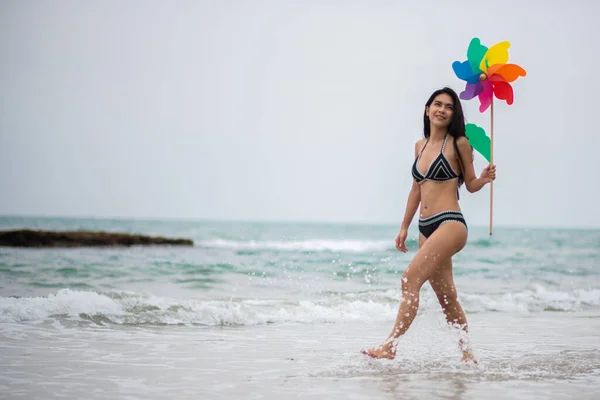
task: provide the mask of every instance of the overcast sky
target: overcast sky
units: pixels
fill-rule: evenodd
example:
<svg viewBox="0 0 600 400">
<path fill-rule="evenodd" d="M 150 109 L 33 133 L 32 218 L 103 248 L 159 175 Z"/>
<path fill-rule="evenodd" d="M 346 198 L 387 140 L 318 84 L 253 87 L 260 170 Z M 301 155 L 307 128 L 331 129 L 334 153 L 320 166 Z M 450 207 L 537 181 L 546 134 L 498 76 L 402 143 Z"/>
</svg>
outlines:
<svg viewBox="0 0 600 400">
<path fill-rule="evenodd" d="M 499 226 L 573 226 L 600 227 L 600 132 L 597 125 L 600 114 L 600 29 L 597 24 L 600 7 L 596 1 L 444 1 L 216 1 L 56 1 L 30 2 L 0 1 L 0 215 L 26 215 L 292 221 L 401 223 L 410 186 L 414 144 L 422 135 L 423 106 L 432 91 L 447 84 L 460 92 L 465 86 L 452 72 L 451 62 L 465 60 L 470 39 L 478 36 L 487 47 L 503 40 L 511 41 L 510 61 L 527 69 L 527 77 L 514 81 L 515 101 L 512 106 L 495 102 L 495 159 L 499 174 L 494 186 L 494 225 Z M 489 209 L 488 187 L 476 194 L 461 190 L 461 205 L 470 225 L 487 226 Z M 489 111 L 480 115 L 476 98 L 464 104 L 467 119 L 489 130 Z M 474 168 L 479 173 L 487 162 L 477 154 Z"/>
</svg>

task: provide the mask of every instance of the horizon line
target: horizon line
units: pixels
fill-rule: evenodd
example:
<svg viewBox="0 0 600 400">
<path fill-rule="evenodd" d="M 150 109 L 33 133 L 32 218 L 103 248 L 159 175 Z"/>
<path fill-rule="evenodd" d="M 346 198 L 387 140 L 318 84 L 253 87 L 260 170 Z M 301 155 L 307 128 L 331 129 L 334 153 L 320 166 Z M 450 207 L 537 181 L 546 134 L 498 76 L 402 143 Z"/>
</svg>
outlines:
<svg viewBox="0 0 600 400">
<path fill-rule="evenodd" d="M 325 225 L 346 225 L 369 226 L 383 226 L 387 227 L 396 226 L 400 227 L 400 223 L 379 221 L 323 220 L 306 220 L 302 221 L 289 219 L 290 220 L 282 219 L 243 219 L 196 217 L 173 217 L 111 216 L 84 216 L 62 215 L 22 214 L 0 214 L 0 218 L 60 219 L 83 220 L 98 220 L 102 221 L 117 220 L 121 220 L 155 222 L 193 222 L 216 223 L 279 224 Z M 600 227 L 591 226 L 561 225 L 527 225 L 495 224 L 493 228 L 506 229 L 554 229 L 577 230 L 599 230 Z M 470 224 L 470 227 L 477 228 L 489 228 L 488 224 Z M 411 228 L 416 226 L 416 220 L 411 223 Z"/>
</svg>

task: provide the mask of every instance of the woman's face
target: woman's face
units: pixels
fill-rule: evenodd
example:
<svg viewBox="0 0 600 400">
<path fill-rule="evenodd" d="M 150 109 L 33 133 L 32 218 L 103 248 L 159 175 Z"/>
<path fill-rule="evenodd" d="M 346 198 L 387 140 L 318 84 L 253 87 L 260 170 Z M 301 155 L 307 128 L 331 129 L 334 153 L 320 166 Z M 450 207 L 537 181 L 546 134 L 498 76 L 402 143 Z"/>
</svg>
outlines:
<svg viewBox="0 0 600 400">
<path fill-rule="evenodd" d="M 442 93 L 435 97 L 433 101 L 429 107 L 427 107 L 427 115 L 429 118 L 431 124 L 440 127 L 446 127 L 450 125 L 452 118 L 454 110 L 454 106 L 453 102 L 452 97 L 445 93 Z"/>
</svg>

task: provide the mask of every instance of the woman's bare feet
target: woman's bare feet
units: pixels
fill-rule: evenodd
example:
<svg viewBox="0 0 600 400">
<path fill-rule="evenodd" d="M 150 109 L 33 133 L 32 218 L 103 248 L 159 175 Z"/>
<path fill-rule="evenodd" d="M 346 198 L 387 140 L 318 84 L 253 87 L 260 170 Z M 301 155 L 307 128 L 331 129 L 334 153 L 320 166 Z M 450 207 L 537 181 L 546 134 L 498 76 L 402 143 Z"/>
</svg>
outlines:
<svg viewBox="0 0 600 400">
<path fill-rule="evenodd" d="M 471 350 L 464 350 L 463 353 L 462 357 L 462 361 L 467 362 L 472 362 L 475 364 L 477 364 L 478 363 L 473 354 Z"/>
<path fill-rule="evenodd" d="M 459 340 L 459 347 L 462 352 L 462 361 L 467 362 L 472 362 L 477 365 L 477 360 L 476 360 L 471 348 L 469 345 L 468 338 L 464 337 Z"/>
<path fill-rule="evenodd" d="M 367 350 L 361 349 L 361 353 L 377 359 L 383 358 L 390 359 L 394 359 L 396 354 L 396 348 L 393 342 L 389 341 L 390 342 L 385 342 L 379 346 L 373 347 Z"/>
</svg>

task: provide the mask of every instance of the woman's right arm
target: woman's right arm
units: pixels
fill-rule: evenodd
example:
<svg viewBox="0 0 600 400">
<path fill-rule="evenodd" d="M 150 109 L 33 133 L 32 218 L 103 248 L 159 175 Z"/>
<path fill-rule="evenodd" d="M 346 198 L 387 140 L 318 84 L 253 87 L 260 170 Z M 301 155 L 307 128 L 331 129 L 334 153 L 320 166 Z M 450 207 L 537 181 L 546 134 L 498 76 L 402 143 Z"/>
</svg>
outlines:
<svg viewBox="0 0 600 400">
<path fill-rule="evenodd" d="M 413 183 L 407 199 L 406 209 L 403 221 L 402 220 L 401 230 L 408 230 L 409 227 L 420 204 L 421 196 L 420 186 L 417 182 L 413 180 Z"/>
<path fill-rule="evenodd" d="M 421 199 L 421 194 L 420 185 L 413 178 L 412 186 L 408 196 L 404 218 L 401 225 L 401 230 L 408 230 L 410 225 L 419 206 Z M 422 139 L 415 143 L 415 160 L 417 157 L 422 145 Z"/>
<path fill-rule="evenodd" d="M 405 243 L 408 235 L 408 229 L 419 205 L 421 200 L 421 194 L 420 185 L 413 179 L 412 186 L 408 196 L 404 218 L 402 222 L 400 231 L 396 238 L 396 248 L 400 251 L 406 253 L 408 250 Z M 415 145 L 415 160 L 418 156 L 418 152 L 421 147 L 421 141 L 418 141 Z"/>
</svg>

